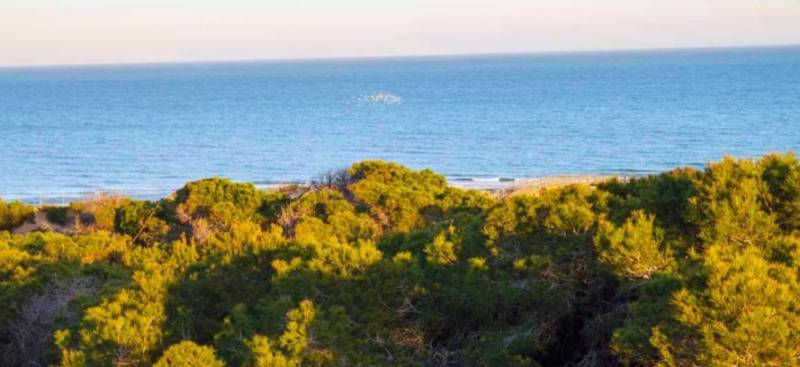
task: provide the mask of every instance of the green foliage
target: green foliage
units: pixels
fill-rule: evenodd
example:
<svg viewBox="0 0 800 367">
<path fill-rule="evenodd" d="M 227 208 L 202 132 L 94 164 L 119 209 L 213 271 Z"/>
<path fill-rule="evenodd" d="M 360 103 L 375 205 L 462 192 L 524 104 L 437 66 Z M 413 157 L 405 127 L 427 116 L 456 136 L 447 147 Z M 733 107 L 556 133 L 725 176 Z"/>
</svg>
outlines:
<svg viewBox="0 0 800 367">
<path fill-rule="evenodd" d="M 774 153 L 763 158 L 759 163 L 759 167 L 762 171 L 761 177 L 768 187 L 768 193 L 766 203 L 767 209 L 777 214 L 778 223 L 784 230 L 789 231 L 800 229 L 800 162 L 794 154 L 780 155 Z"/>
<path fill-rule="evenodd" d="M 163 241 L 168 238 L 169 230 L 168 224 L 158 216 L 159 212 L 159 204 L 155 204 L 143 201 L 133 201 L 116 210 L 115 221 L 115 228 L 117 232 L 129 235 L 141 244 L 150 244 Z"/>
<path fill-rule="evenodd" d="M 456 252 L 456 247 L 454 243 L 448 240 L 446 234 L 443 232 L 434 237 L 433 241 L 425 246 L 423 250 L 426 256 L 427 261 L 433 264 L 441 266 L 452 264 L 457 260 L 458 256 Z"/>
<path fill-rule="evenodd" d="M 366 161 L 354 165 L 347 171 L 354 182 L 348 188 L 358 202 L 362 203 L 368 207 L 370 212 L 380 224 L 392 230 L 400 232 L 407 232 L 424 225 L 426 221 L 426 216 L 436 215 L 436 208 L 444 196 L 447 190 L 446 180 L 441 176 L 429 170 L 414 171 L 396 164 L 377 161 Z"/>
<path fill-rule="evenodd" d="M 7 230 L 12 230 L 18 227 L 27 221 L 31 221 L 33 218 L 36 210 L 32 207 L 19 202 L 12 202 L 8 203 L 0 199 L 0 231 Z"/>
<path fill-rule="evenodd" d="M 630 180 L 549 188 L 532 194 L 495 197 L 487 193 L 448 187 L 444 178 L 428 170 L 417 171 L 391 163 L 372 161 L 360 163 L 311 187 L 269 191 L 219 178 L 190 182 L 172 197 L 154 203 L 107 196 L 74 204 L 62 210 L 70 235 L 44 231 L 19 236 L 0 230 L 0 359 L 1 365 L 123 366 L 176 365 L 205 366 L 599 366 L 604 365 L 649 366 L 793 366 L 800 362 L 800 163 L 794 155 L 772 154 L 758 160 L 724 159 L 700 171 L 685 169 Z M 3 229 L 10 229 L 31 218 L 33 209 L 17 203 L 0 203 Z"/>
<path fill-rule="evenodd" d="M 654 226 L 654 217 L 645 214 L 641 211 L 635 211 L 622 227 L 618 227 L 606 222 L 601 223 L 595 239 L 599 254 L 599 260 L 609 266 L 615 274 L 628 279 L 649 279 L 653 273 L 662 269 L 669 264 L 669 253 L 662 246 L 663 232 Z"/>
<path fill-rule="evenodd" d="M 264 195 L 251 184 L 237 183 L 221 178 L 212 178 L 189 183 L 176 192 L 174 202 L 176 213 L 180 212 L 190 217 L 206 217 L 213 221 L 227 223 L 234 219 L 246 219 L 255 217 L 259 215 L 258 211 L 264 203 Z"/>
<path fill-rule="evenodd" d="M 112 299 L 108 299 L 99 305 L 86 310 L 81 329 L 80 342 L 90 364 L 102 364 L 108 361 L 114 361 L 114 363 L 140 365 L 148 362 L 154 349 L 157 348 L 163 337 L 162 326 L 165 320 L 163 307 L 157 303 L 143 297 L 139 293 L 123 290 Z"/>
<path fill-rule="evenodd" d="M 181 230 L 190 234 L 195 241 L 203 242 L 216 232 L 228 230 L 231 225 L 237 222 L 246 221 L 260 222 L 266 219 L 265 214 L 274 214 L 274 200 L 280 201 L 281 197 L 258 190 L 253 184 L 245 183 L 235 183 L 229 180 L 221 178 L 212 178 L 189 183 L 175 193 L 174 199 L 163 204 L 166 208 L 164 215 L 170 222 L 182 224 Z"/>
<path fill-rule="evenodd" d="M 708 166 L 705 173 L 698 180 L 698 194 L 690 199 L 693 219 L 701 229 L 699 237 L 707 243 L 723 242 L 744 247 L 758 243 L 763 243 L 778 231 L 775 214 L 765 210 L 765 196 L 769 189 L 762 179 L 758 165 L 748 160 L 737 161 L 729 157 L 716 164 Z"/>
<path fill-rule="evenodd" d="M 191 341 L 186 340 L 173 345 L 169 347 L 154 365 L 156 367 L 221 367 L 225 364 L 215 356 L 213 348 L 206 346 L 201 346 Z"/>
<path fill-rule="evenodd" d="M 325 189 L 308 193 L 287 207 L 286 212 L 298 217 L 292 224 L 284 223 L 288 226 L 295 226 L 287 230 L 295 232 L 295 237 L 300 243 L 317 246 L 330 242 L 347 243 L 355 243 L 361 240 L 367 241 L 376 239 L 380 232 L 380 228 L 370 216 L 365 213 L 358 212 L 353 204 L 348 201 L 341 192 Z"/>
<path fill-rule="evenodd" d="M 638 284 L 638 291 L 635 295 L 639 298 L 630 300 L 626 305 L 626 310 L 627 315 L 621 327 L 614 330 L 610 347 L 621 362 L 625 365 L 631 365 L 635 364 L 650 365 L 656 364 L 659 358 L 658 352 L 651 344 L 653 329 L 657 329 L 659 324 L 668 323 L 673 312 L 672 295 L 681 288 L 681 283 L 671 275 L 659 274 Z"/>
<path fill-rule="evenodd" d="M 800 300 L 797 296 L 800 291 L 797 269 L 765 260 L 760 249 L 753 246 L 740 249 L 717 245 L 707 251 L 704 261 L 708 274 L 705 288 L 696 290 L 683 289 L 675 294 L 674 301 L 678 311 L 677 320 L 693 332 L 688 336 L 678 335 L 677 340 L 691 340 L 686 343 L 673 343 L 669 340 L 657 340 L 655 344 L 664 352 L 666 361 L 674 361 L 677 365 L 696 364 L 715 366 L 788 366 L 797 364 L 800 350 Z"/>
<path fill-rule="evenodd" d="M 538 210 L 538 215 L 545 218 L 541 224 L 546 232 L 563 236 L 568 235 L 576 235 L 585 233 L 593 227 L 596 219 L 595 206 L 602 205 L 603 197 L 598 197 L 597 193 L 591 191 L 589 187 L 584 185 L 573 185 L 557 190 L 545 190 L 541 195 L 542 206 Z"/>
<path fill-rule="evenodd" d="M 130 199 L 112 194 L 101 194 L 86 200 L 73 203 L 69 205 L 69 212 L 76 214 L 79 220 L 78 224 L 79 230 L 108 231 L 114 230 L 116 213 L 119 208 L 130 203 Z"/>
<path fill-rule="evenodd" d="M 657 175 L 632 178 L 625 183 L 615 179 L 600 185 L 601 189 L 609 191 L 609 219 L 619 223 L 629 216 L 632 211 L 642 210 L 655 216 L 657 224 L 667 231 L 683 235 L 692 228 L 687 217 L 687 209 L 689 205 L 689 199 L 696 194 L 696 188 L 693 181 L 697 179 L 698 172 L 691 168 L 677 169 Z"/>
</svg>

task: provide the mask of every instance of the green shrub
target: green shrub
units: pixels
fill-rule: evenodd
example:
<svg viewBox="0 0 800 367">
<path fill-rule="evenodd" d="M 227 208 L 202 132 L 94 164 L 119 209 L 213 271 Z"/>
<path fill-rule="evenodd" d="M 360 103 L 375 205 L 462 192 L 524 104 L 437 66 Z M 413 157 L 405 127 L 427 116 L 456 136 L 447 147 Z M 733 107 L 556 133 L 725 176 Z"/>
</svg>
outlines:
<svg viewBox="0 0 800 367">
<path fill-rule="evenodd" d="M 75 223 L 76 229 L 83 232 L 88 231 L 114 231 L 117 208 L 127 205 L 131 200 L 125 197 L 114 194 L 100 194 L 84 200 L 71 203 L 64 214 L 64 209 L 56 209 L 53 214 L 54 223 L 64 225 L 69 224 L 70 216 L 74 214 L 77 219 Z"/>
<path fill-rule="evenodd" d="M 396 164 L 378 161 L 366 161 L 352 166 L 348 171 L 354 183 L 350 184 L 348 188 L 358 202 L 365 204 L 378 223 L 390 230 L 400 232 L 407 232 L 426 224 L 425 214 L 442 210 L 441 200 L 447 188 L 445 177 L 436 174 L 429 170 L 415 171 Z"/>
<path fill-rule="evenodd" d="M 424 251 L 427 261 L 433 264 L 441 266 L 449 265 L 457 261 L 458 257 L 455 244 L 447 239 L 446 235 L 444 232 L 435 236 L 432 242 L 425 246 Z"/>
<path fill-rule="evenodd" d="M 154 203 L 143 201 L 132 201 L 116 209 L 115 228 L 117 232 L 129 235 L 138 243 L 143 244 L 150 244 L 167 240 L 169 232 L 169 225 L 158 216 L 159 212 L 159 203 Z"/>
<path fill-rule="evenodd" d="M 750 160 L 735 160 L 727 156 L 723 161 L 708 166 L 703 175 L 699 177 L 695 185 L 698 189 L 698 193 L 690 199 L 692 219 L 700 229 L 699 237 L 708 244 L 723 242 L 743 247 L 763 243 L 778 233 L 779 228 L 777 224 L 779 216 L 764 204 L 769 190 L 757 164 Z"/>
<path fill-rule="evenodd" d="M 70 208 L 66 206 L 61 207 L 49 207 L 45 209 L 46 216 L 47 220 L 53 223 L 60 225 L 67 225 L 69 221 Z"/>
<path fill-rule="evenodd" d="M 794 154 L 781 155 L 775 154 L 764 156 L 758 164 L 760 170 L 762 171 L 761 178 L 767 185 L 768 194 L 766 200 L 768 210 L 777 214 L 778 218 L 778 223 L 784 230 L 789 231 L 800 229 L 800 162 Z"/>
<path fill-rule="evenodd" d="M 24 223 L 33 220 L 35 213 L 35 209 L 32 207 L 16 201 L 8 203 L 0 199 L 0 231 L 5 230 L 12 230 L 18 227 Z"/>
<path fill-rule="evenodd" d="M 607 265 L 620 277 L 630 279 L 646 279 L 669 264 L 670 260 L 669 255 L 663 244 L 663 232 L 654 226 L 654 217 L 646 215 L 641 211 L 635 211 L 622 227 L 618 227 L 606 222 L 602 223 L 595 238 L 595 243 L 598 248 L 599 260 Z"/>
<path fill-rule="evenodd" d="M 225 364 L 215 356 L 213 348 L 206 346 L 200 346 L 189 340 L 185 340 L 169 347 L 154 365 L 156 367 L 221 367 Z"/>
<path fill-rule="evenodd" d="M 265 194 L 250 183 L 235 183 L 225 178 L 212 178 L 189 183 L 176 192 L 174 202 L 176 211 L 192 218 L 204 217 L 220 222 L 226 223 L 236 219 L 248 219 L 260 217 L 259 210 L 264 202 Z"/>
<path fill-rule="evenodd" d="M 797 270 L 765 260 L 761 250 L 753 246 L 742 249 L 731 248 L 723 245 L 716 245 L 708 250 L 704 262 L 708 275 L 704 289 L 683 289 L 675 294 L 674 300 L 678 313 L 674 318 L 692 332 L 676 334 L 667 333 L 653 339 L 654 346 L 662 351 L 662 358 L 677 365 L 740 366 L 789 366 L 797 364 L 797 357 L 800 353 L 800 331 L 797 327 L 800 323 L 800 287 Z"/>
<path fill-rule="evenodd" d="M 258 190 L 253 184 L 235 183 L 225 178 L 212 178 L 188 183 L 176 193 L 174 199 L 165 203 L 165 219 L 174 223 L 179 223 L 183 226 L 182 230 L 187 230 L 195 241 L 204 242 L 216 231 L 224 231 L 236 222 L 245 221 L 263 222 L 268 219 L 265 215 L 274 215 L 275 207 L 275 201 L 281 202 L 283 196 Z"/>
</svg>

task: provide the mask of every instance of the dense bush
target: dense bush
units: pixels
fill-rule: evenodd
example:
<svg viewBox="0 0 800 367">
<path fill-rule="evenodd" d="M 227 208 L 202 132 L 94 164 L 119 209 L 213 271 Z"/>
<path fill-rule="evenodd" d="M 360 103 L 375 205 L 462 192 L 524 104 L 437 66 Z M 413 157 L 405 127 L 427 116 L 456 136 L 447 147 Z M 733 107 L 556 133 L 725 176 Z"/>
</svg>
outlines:
<svg viewBox="0 0 800 367">
<path fill-rule="evenodd" d="M 154 203 L 113 197 L 70 205 L 63 211 L 78 222 L 72 235 L 44 232 L 16 235 L 0 231 L 0 365 L 124 366 L 604 366 L 791 366 L 800 364 L 800 162 L 792 154 L 767 156 L 759 160 L 724 159 L 701 170 L 679 169 L 661 174 L 591 186 L 573 185 L 502 198 L 447 186 L 445 178 L 428 170 L 416 171 L 391 163 L 368 161 L 327 176 L 309 187 L 269 191 L 219 178 L 191 182 L 171 197 Z M 13 228 L 32 217 L 33 210 L 23 205 L 0 203 L 3 228 Z"/>
<path fill-rule="evenodd" d="M 115 228 L 117 232 L 131 236 L 134 242 L 145 245 L 163 241 L 167 239 L 169 234 L 169 225 L 163 220 L 159 216 L 160 203 L 154 203 L 142 201 L 132 201 L 118 208 L 115 212 Z"/>
<path fill-rule="evenodd" d="M 656 272 L 669 265 L 670 253 L 662 246 L 663 238 L 663 232 L 654 226 L 654 216 L 645 214 L 641 211 L 635 211 L 620 229 L 609 223 L 600 223 L 595 241 L 598 247 L 598 257 L 600 261 L 609 265 L 614 273 L 630 279 L 648 279 Z"/>
<path fill-rule="evenodd" d="M 412 230 L 425 224 L 426 214 L 433 214 L 441 202 L 447 189 L 446 180 L 441 176 L 436 174 L 429 170 L 413 171 L 397 164 L 374 161 L 367 161 L 353 165 L 348 172 L 353 183 L 349 186 L 349 190 L 357 201 L 365 205 L 378 222 L 388 229 L 402 232 Z"/>
</svg>

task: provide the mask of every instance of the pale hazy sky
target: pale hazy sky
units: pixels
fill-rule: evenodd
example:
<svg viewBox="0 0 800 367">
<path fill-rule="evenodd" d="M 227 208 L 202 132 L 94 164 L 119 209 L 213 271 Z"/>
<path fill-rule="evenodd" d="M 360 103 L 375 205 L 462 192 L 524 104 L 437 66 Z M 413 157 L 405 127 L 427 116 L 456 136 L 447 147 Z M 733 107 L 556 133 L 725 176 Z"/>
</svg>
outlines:
<svg viewBox="0 0 800 367">
<path fill-rule="evenodd" d="M 787 44 L 800 44 L 800 0 L 394 0 L 0 0 L 0 65 L 24 65 L 293 58 L 551 51 Z"/>
</svg>

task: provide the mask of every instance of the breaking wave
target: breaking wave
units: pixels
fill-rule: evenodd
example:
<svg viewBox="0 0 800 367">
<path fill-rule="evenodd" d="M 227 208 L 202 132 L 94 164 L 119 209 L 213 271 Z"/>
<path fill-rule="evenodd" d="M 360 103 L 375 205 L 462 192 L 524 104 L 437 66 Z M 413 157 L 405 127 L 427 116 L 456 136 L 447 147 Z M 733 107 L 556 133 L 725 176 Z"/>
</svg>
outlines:
<svg viewBox="0 0 800 367">
<path fill-rule="evenodd" d="M 402 97 L 398 96 L 398 95 L 386 92 L 379 92 L 371 94 L 365 95 L 356 98 L 357 102 L 367 104 L 373 104 L 394 105 L 402 103 Z"/>
</svg>

